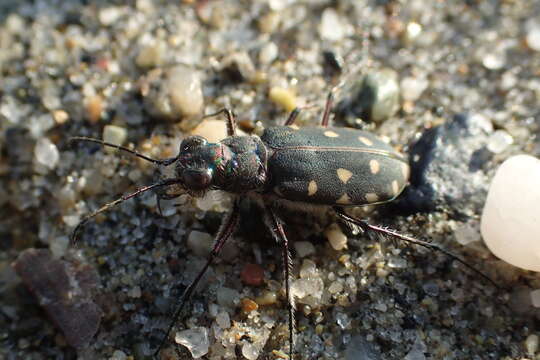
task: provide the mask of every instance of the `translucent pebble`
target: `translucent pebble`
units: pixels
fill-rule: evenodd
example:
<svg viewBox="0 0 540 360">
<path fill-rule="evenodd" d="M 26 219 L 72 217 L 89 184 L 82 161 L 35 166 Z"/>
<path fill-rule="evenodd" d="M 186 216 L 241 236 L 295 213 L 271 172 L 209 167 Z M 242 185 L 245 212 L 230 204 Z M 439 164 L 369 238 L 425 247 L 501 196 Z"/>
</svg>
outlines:
<svg viewBox="0 0 540 360">
<path fill-rule="evenodd" d="M 190 250 L 198 256 L 203 257 L 209 255 L 210 251 L 212 250 L 214 241 L 213 236 L 207 233 L 198 231 L 193 229 L 188 236 L 187 241 L 187 245 Z"/>
<path fill-rule="evenodd" d="M 252 360 L 256 360 L 258 357 L 260 349 L 257 348 L 257 347 L 250 343 L 246 341 L 243 345 L 242 348 L 242 355 L 247 359 Z"/>
<path fill-rule="evenodd" d="M 517 155 L 506 160 L 498 169 L 490 186 L 481 219 L 481 232 L 487 246 L 496 256 L 513 265 L 527 270 L 540 271 L 540 243 L 537 236 L 540 232 L 540 223 L 539 219 L 540 207 L 540 159 L 527 155 Z"/>
<path fill-rule="evenodd" d="M 391 268 L 403 268 L 407 267 L 407 263 L 406 259 L 399 257 L 393 256 L 388 259 L 388 266 Z"/>
<path fill-rule="evenodd" d="M 335 294 L 340 292 L 343 290 L 343 286 L 341 282 L 337 281 L 333 281 L 328 288 L 328 290 L 331 294 Z"/>
<path fill-rule="evenodd" d="M 291 291 L 292 295 L 297 297 L 298 299 L 302 299 L 309 295 L 310 296 L 316 299 L 320 299 L 322 295 L 324 284 L 320 277 L 312 277 L 310 278 L 305 278 L 299 279 L 295 281 L 291 284 Z"/>
<path fill-rule="evenodd" d="M 209 345 L 208 330 L 202 326 L 182 331 L 176 333 L 175 338 L 175 342 L 184 346 L 191 352 L 193 358 L 199 358 L 207 354 L 209 349 Z"/>
<path fill-rule="evenodd" d="M 126 141 L 127 137 L 127 129 L 119 126 L 111 125 L 106 125 L 103 130 L 103 141 L 111 143 L 117 145 L 122 145 Z M 110 153 L 115 151 L 114 148 L 106 147 L 106 151 Z"/>
<path fill-rule="evenodd" d="M 305 241 L 298 241 L 294 243 L 294 245 L 295 249 L 298 256 L 302 258 L 311 255 L 315 253 L 315 248 L 311 242 Z"/>
<path fill-rule="evenodd" d="M 60 236 L 51 240 L 50 245 L 49 243 L 49 248 L 52 253 L 54 258 L 60 258 L 65 255 L 69 245 L 69 238 L 66 236 Z"/>
<path fill-rule="evenodd" d="M 142 68 L 146 68 L 157 67 L 163 63 L 166 55 L 167 49 L 167 44 L 163 41 L 156 40 L 151 44 L 141 47 L 135 61 L 137 65 Z"/>
<path fill-rule="evenodd" d="M 513 137 L 507 132 L 503 130 L 497 130 L 489 137 L 487 145 L 487 149 L 492 152 L 496 154 L 503 152 L 507 147 L 514 143 Z"/>
<path fill-rule="evenodd" d="M 336 322 L 341 329 L 343 330 L 347 329 L 350 325 L 351 324 L 351 320 L 347 314 L 346 313 L 338 312 L 335 317 L 336 318 Z"/>
<path fill-rule="evenodd" d="M 322 38 L 327 40 L 334 41 L 338 41 L 342 39 L 345 35 L 344 20 L 340 18 L 338 14 L 334 9 L 329 7 L 330 8 L 325 9 L 322 15 L 321 22 L 319 28 L 319 32 Z"/>
<path fill-rule="evenodd" d="M 472 224 L 468 223 L 459 227 L 453 232 L 457 242 L 465 246 L 471 243 L 481 240 L 480 231 L 477 223 Z"/>
<path fill-rule="evenodd" d="M 231 308 L 235 307 L 239 300 L 240 294 L 235 290 L 230 288 L 224 287 L 220 287 L 217 291 L 217 301 L 219 305 L 224 306 Z"/>
<path fill-rule="evenodd" d="M 225 329 L 229 328 L 231 325 L 231 323 L 230 318 L 228 313 L 224 311 L 221 311 L 216 317 L 216 322 L 220 328 Z"/>
<path fill-rule="evenodd" d="M 59 152 L 55 144 L 51 142 L 48 138 L 44 137 L 38 140 L 34 149 L 34 153 L 35 159 L 37 164 L 41 165 L 48 169 L 52 170 L 58 165 L 59 159 Z"/>
<path fill-rule="evenodd" d="M 324 233 L 333 249 L 338 251 L 347 248 L 347 236 L 343 232 L 337 223 L 333 223 L 326 229 Z"/>
<path fill-rule="evenodd" d="M 312 260 L 308 259 L 304 259 L 300 270 L 300 277 L 303 278 L 318 276 L 318 273 L 316 265 Z"/>
</svg>

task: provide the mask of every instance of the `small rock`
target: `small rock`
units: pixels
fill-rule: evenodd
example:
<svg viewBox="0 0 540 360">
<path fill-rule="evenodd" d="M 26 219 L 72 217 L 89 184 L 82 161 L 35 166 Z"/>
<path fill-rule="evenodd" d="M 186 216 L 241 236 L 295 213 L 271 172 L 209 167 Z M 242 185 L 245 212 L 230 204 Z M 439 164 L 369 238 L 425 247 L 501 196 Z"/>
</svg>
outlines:
<svg viewBox="0 0 540 360">
<path fill-rule="evenodd" d="M 404 101 L 415 101 L 419 99 L 422 94 L 429 84 L 428 80 L 424 78 L 406 77 L 401 80 L 400 88 L 401 86 L 401 93 Z"/>
<path fill-rule="evenodd" d="M 351 340 L 345 352 L 345 360 L 380 360 L 382 357 L 380 351 L 373 343 L 366 340 L 364 336 L 360 335 L 355 335 Z"/>
<path fill-rule="evenodd" d="M 533 356 L 537 353 L 539 345 L 539 339 L 538 335 L 534 334 L 530 334 L 525 341 L 525 347 L 527 351 L 528 355 Z"/>
<path fill-rule="evenodd" d="M 273 62 L 277 57 L 279 52 L 277 45 L 273 42 L 270 42 L 264 46 L 261 50 L 259 54 L 259 60 L 261 64 L 269 64 Z"/>
<path fill-rule="evenodd" d="M 481 239 L 480 231 L 478 221 L 473 223 L 467 223 L 462 225 L 455 229 L 454 234 L 456 241 L 462 245 L 466 246 L 474 242 L 480 241 Z"/>
<path fill-rule="evenodd" d="M 258 305 L 263 306 L 275 304 L 277 302 L 278 294 L 275 292 L 266 290 L 264 291 L 263 291 L 261 295 L 255 298 L 255 301 Z"/>
<path fill-rule="evenodd" d="M 256 264 L 246 264 L 243 269 L 241 273 L 241 278 L 244 283 L 248 285 L 255 286 L 262 286 L 264 279 L 264 269 L 260 266 Z"/>
<path fill-rule="evenodd" d="M 127 138 L 127 129 L 123 127 L 112 125 L 106 125 L 103 130 L 102 138 L 103 136 L 103 141 L 111 143 L 117 145 L 123 145 Z M 111 147 L 105 147 L 105 151 L 109 153 L 114 153 L 115 149 Z"/>
<path fill-rule="evenodd" d="M 534 307 L 539 308 L 540 308 L 540 289 L 537 289 L 530 292 L 531 303 Z"/>
<path fill-rule="evenodd" d="M 242 306 L 242 310 L 246 313 L 248 313 L 254 311 L 258 309 L 258 303 L 248 298 L 245 298 L 241 300 Z"/>
<path fill-rule="evenodd" d="M 224 329 L 228 329 L 231 325 L 230 317 L 228 313 L 224 311 L 221 311 L 216 317 L 216 322 L 220 328 Z"/>
<path fill-rule="evenodd" d="M 260 32 L 270 34 L 276 31 L 281 21 L 280 13 L 272 11 L 260 17 L 258 21 L 258 27 Z"/>
<path fill-rule="evenodd" d="M 514 141 L 512 136 L 507 132 L 503 130 L 497 130 L 488 138 L 487 149 L 493 153 L 498 154 L 502 152 L 507 149 L 511 145 L 512 145 Z"/>
<path fill-rule="evenodd" d="M 224 306 L 230 308 L 235 308 L 239 301 L 240 295 L 238 291 L 230 288 L 224 287 L 220 287 L 217 291 L 217 301 L 219 305 Z"/>
<path fill-rule="evenodd" d="M 540 271 L 540 244 L 537 237 L 540 232 L 540 223 L 539 219 L 540 207 L 540 159 L 527 155 L 517 155 L 506 160 L 498 169 L 491 183 L 481 218 L 481 232 L 487 246 L 496 256 L 513 265 L 527 270 Z"/>
<path fill-rule="evenodd" d="M 529 30 L 527 32 L 525 40 L 526 40 L 527 46 L 531 49 L 535 51 L 540 51 L 540 24 L 536 24 L 536 25 L 531 26 Z"/>
<path fill-rule="evenodd" d="M 88 265 L 69 263 L 65 261 L 54 259 L 50 251 L 43 249 L 31 249 L 24 250 L 13 265 L 15 270 L 25 284 L 36 297 L 41 305 L 46 311 L 55 324 L 62 330 L 68 344 L 76 348 L 82 348 L 90 342 L 99 328 L 102 314 L 101 310 L 92 300 L 91 292 L 97 287 L 98 279 L 96 271 Z"/>
<path fill-rule="evenodd" d="M 123 8 L 119 7 L 115 7 L 111 6 L 112 7 L 105 7 L 99 10 L 98 18 L 101 24 L 105 26 L 109 26 L 116 22 L 122 15 L 123 13 Z"/>
<path fill-rule="evenodd" d="M 87 97 L 83 100 L 86 112 L 86 118 L 93 124 L 97 123 L 100 120 L 105 106 L 103 98 L 99 95 L 92 95 Z"/>
<path fill-rule="evenodd" d="M 48 138 L 44 137 L 38 140 L 34 149 L 34 154 L 36 163 L 50 170 L 54 169 L 58 164 L 60 156 L 59 157 L 59 152 L 55 144 L 51 142 Z"/>
<path fill-rule="evenodd" d="M 254 345 L 249 342 L 245 341 L 242 347 L 242 354 L 246 359 L 251 360 L 256 360 L 258 357 L 259 353 L 259 349 L 257 349 Z"/>
<path fill-rule="evenodd" d="M 319 32 L 322 38 L 331 41 L 338 41 L 344 38 L 346 32 L 345 30 L 344 21 L 333 8 L 328 8 L 323 11 L 319 28 Z"/>
<path fill-rule="evenodd" d="M 295 241 L 294 244 L 295 249 L 298 256 L 302 258 L 311 255 L 315 253 L 315 248 L 311 242 L 307 241 Z"/>
<path fill-rule="evenodd" d="M 394 70 L 388 69 L 383 69 L 377 72 L 367 74 L 354 84 L 350 90 L 351 95 L 340 103 L 337 108 L 337 112 L 339 116 L 344 118 L 347 123 L 351 126 L 357 126 L 357 118 L 367 121 L 381 122 L 391 117 L 398 111 L 400 103 L 400 91 L 397 74 Z"/>
<path fill-rule="evenodd" d="M 136 65 L 141 68 L 151 68 L 160 66 L 164 63 L 167 52 L 167 45 L 165 41 L 159 40 L 155 40 L 150 44 L 142 46 L 141 47 L 135 60 Z"/>
<path fill-rule="evenodd" d="M 297 100 L 295 95 L 292 90 L 279 87 L 272 87 L 269 92 L 269 97 L 271 101 L 282 107 L 285 111 L 290 112 L 296 107 Z"/>
<path fill-rule="evenodd" d="M 343 232 L 340 227 L 337 223 L 333 223 L 326 229 L 324 233 L 333 249 L 339 251 L 347 248 L 347 236 Z"/>
<path fill-rule="evenodd" d="M 175 338 L 175 342 L 184 346 L 190 351 L 193 358 L 199 358 L 207 354 L 209 349 L 209 345 L 208 330 L 203 327 L 198 327 L 182 331 L 176 333 Z"/>
<path fill-rule="evenodd" d="M 179 65 L 165 70 L 157 69 L 148 73 L 141 83 L 141 93 L 144 98 L 144 102 L 147 109 L 152 115 L 170 120 L 176 121 L 183 117 L 188 117 L 201 114 L 203 109 L 204 101 L 201 82 L 200 78 L 196 71 L 184 65 Z"/>
<path fill-rule="evenodd" d="M 110 360 L 127 360 L 127 356 L 123 351 L 119 350 L 115 350 L 112 355 L 109 359 Z"/>
<path fill-rule="evenodd" d="M 213 247 L 214 243 L 214 238 L 209 233 L 201 232 L 196 230 L 192 230 L 188 236 L 187 241 L 187 247 L 197 255 L 201 257 L 205 257 L 209 255 Z"/>
</svg>

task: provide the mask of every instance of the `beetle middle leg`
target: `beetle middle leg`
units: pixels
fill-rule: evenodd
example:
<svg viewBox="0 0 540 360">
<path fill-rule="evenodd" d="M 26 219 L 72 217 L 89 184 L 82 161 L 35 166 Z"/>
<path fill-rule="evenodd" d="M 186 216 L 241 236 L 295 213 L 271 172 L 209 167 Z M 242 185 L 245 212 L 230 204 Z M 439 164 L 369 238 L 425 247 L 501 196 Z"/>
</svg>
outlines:
<svg viewBox="0 0 540 360">
<path fill-rule="evenodd" d="M 206 115 L 203 116 L 203 119 L 210 117 L 216 116 L 221 114 L 224 113 L 227 119 L 227 136 L 235 136 L 236 134 L 236 127 L 237 129 L 236 119 L 234 114 L 231 110 L 227 108 L 224 108 L 214 113 Z"/>
<path fill-rule="evenodd" d="M 289 242 L 283 228 L 282 222 L 273 209 L 269 206 L 265 206 L 265 216 L 267 221 L 267 225 L 270 231 L 276 240 L 281 246 L 282 252 L 283 272 L 284 276 L 285 290 L 287 301 L 289 324 L 289 359 L 293 360 L 294 347 L 295 341 L 294 337 L 295 333 L 295 313 L 296 309 L 295 302 L 290 290 L 290 285 L 292 281 L 292 261 L 290 253 Z"/>
<path fill-rule="evenodd" d="M 207 261 L 195 278 L 189 285 L 184 292 L 182 296 L 179 304 L 172 315 L 172 319 L 167 330 L 153 356 L 157 357 L 168 338 L 184 307 L 189 300 L 201 279 L 208 269 L 210 265 L 214 262 L 228 239 L 229 239 L 237 227 L 238 226 L 240 214 L 239 209 L 239 199 L 236 199 L 234 203 L 232 211 L 229 214 L 223 221 L 221 226 L 216 236 L 212 250 Z"/>
</svg>

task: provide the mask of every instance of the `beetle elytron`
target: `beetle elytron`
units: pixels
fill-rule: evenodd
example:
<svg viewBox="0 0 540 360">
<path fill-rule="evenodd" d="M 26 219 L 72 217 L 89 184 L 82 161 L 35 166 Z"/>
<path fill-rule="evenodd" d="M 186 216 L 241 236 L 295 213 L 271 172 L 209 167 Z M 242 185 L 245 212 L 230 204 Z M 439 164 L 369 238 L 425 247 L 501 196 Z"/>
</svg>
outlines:
<svg viewBox="0 0 540 360">
<path fill-rule="evenodd" d="M 266 224 L 276 240 L 281 244 L 286 295 L 288 302 L 289 332 L 289 355 L 291 360 L 294 352 L 294 300 L 290 293 L 291 273 L 291 260 L 288 240 L 278 213 L 281 207 L 294 206 L 313 207 L 330 206 L 339 218 L 366 231 L 370 230 L 412 243 L 440 251 L 460 262 L 482 276 L 487 277 L 462 260 L 437 245 L 412 238 L 349 216 L 344 212 L 343 207 L 378 204 L 390 201 L 400 194 L 408 181 L 409 167 L 405 158 L 391 147 L 370 133 L 354 129 L 328 127 L 329 117 L 332 104 L 332 92 L 328 96 L 320 127 L 298 128 L 294 123 L 300 111 L 297 107 L 291 114 L 283 126 L 270 127 L 260 136 L 236 136 L 236 122 L 231 110 L 225 109 L 209 116 L 226 113 L 228 137 L 217 143 L 211 143 L 199 136 L 190 136 L 182 141 L 178 155 L 172 158 L 160 160 L 150 158 L 124 147 L 85 137 L 76 137 L 71 140 L 93 142 L 123 150 L 160 166 L 174 166 L 175 176 L 141 188 L 110 203 L 84 217 L 74 230 L 71 239 L 75 241 L 78 230 L 91 218 L 117 204 L 152 189 L 173 187 L 174 193 L 158 192 L 158 199 L 173 199 L 185 193 L 198 197 L 213 189 L 226 191 L 236 195 L 233 208 L 223 221 L 216 237 L 213 249 L 205 265 L 185 291 L 173 315 L 173 319 L 155 354 L 160 352 L 181 312 L 202 277 L 239 224 L 239 199 L 246 196 L 255 200 L 264 210 Z"/>
</svg>

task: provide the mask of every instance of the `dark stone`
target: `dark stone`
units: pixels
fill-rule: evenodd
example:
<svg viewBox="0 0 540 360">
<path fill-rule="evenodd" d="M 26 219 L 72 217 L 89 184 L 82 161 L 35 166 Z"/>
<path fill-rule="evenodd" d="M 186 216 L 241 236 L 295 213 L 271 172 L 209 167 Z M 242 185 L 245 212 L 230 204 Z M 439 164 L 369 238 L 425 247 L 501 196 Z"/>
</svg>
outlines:
<svg viewBox="0 0 540 360">
<path fill-rule="evenodd" d="M 411 169 L 410 184 L 396 202 L 396 206 L 406 208 L 411 212 L 445 211 L 455 218 L 461 218 L 465 219 L 474 214 L 480 213 L 484 204 L 489 184 L 487 174 L 483 170 L 491 158 L 485 151 L 489 132 L 483 126 L 482 120 L 465 114 L 458 114 L 450 121 L 425 131 L 416 143 L 412 145 L 409 152 Z"/>
<path fill-rule="evenodd" d="M 51 252 L 45 249 L 36 249 L 30 248 L 21 253 L 13 266 L 17 273 L 56 325 L 62 330 L 68 344 L 76 348 L 83 348 L 89 343 L 98 330 L 103 312 L 92 300 L 91 293 L 98 283 L 98 276 L 94 269 L 86 264 L 77 264 L 53 258 Z"/>
<path fill-rule="evenodd" d="M 375 346 L 373 343 L 367 341 L 364 337 L 360 335 L 355 335 L 351 340 L 345 352 L 345 360 L 377 360 L 381 359 L 381 355 L 379 350 Z"/>
</svg>

